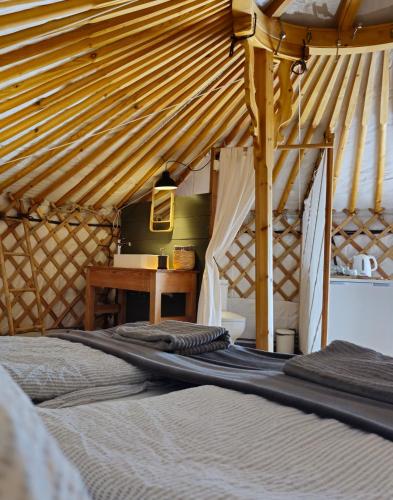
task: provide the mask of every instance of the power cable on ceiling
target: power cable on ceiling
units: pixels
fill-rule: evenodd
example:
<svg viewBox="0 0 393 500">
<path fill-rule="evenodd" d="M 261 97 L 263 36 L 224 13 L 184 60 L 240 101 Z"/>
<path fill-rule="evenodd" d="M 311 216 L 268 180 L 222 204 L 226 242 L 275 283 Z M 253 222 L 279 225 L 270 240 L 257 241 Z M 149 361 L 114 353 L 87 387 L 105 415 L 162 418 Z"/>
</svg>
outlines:
<svg viewBox="0 0 393 500">
<path fill-rule="evenodd" d="M 189 100 L 169 106 L 157 111 L 138 117 L 134 119 L 125 121 L 116 126 L 107 128 L 95 133 L 87 134 L 82 138 L 88 138 L 98 136 L 123 127 L 128 124 L 130 124 L 158 114 L 170 109 L 178 107 L 184 107 L 194 100 L 235 84 L 242 81 L 242 78 L 240 78 L 205 92 L 192 96 Z M 48 148 L 44 148 L 40 150 L 40 154 L 64 148 L 80 141 L 80 137 L 79 139 Z M 6 165 L 11 163 L 15 163 L 26 159 L 35 157 L 38 153 L 32 153 L 34 154 L 19 157 L 3 162 L 2 165 Z"/>
</svg>

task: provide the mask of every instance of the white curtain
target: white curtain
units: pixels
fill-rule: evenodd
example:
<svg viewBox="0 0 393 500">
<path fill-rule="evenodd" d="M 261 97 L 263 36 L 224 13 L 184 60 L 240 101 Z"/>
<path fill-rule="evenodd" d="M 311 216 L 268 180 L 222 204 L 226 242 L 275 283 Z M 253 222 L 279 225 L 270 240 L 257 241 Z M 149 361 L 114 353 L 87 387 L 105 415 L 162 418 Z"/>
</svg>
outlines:
<svg viewBox="0 0 393 500">
<path fill-rule="evenodd" d="M 323 291 L 323 268 L 324 246 L 325 209 L 326 193 L 326 154 L 315 177 L 311 191 L 305 203 L 302 224 L 302 245 L 300 291 L 299 332 L 300 349 L 304 354 L 320 349 L 321 343 L 321 326 Z"/>
<path fill-rule="evenodd" d="M 209 325 L 221 325 L 221 304 L 219 282 L 219 273 L 216 262 L 222 258 L 232 243 L 247 215 L 254 204 L 255 194 L 255 186 L 252 148 L 226 148 L 221 149 L 219 165 L 219 176 L 216 211 L 212 236 L 206 254 L 206 260 L 199 301 L 198 312 L 198 323 Z"/>
</svg>

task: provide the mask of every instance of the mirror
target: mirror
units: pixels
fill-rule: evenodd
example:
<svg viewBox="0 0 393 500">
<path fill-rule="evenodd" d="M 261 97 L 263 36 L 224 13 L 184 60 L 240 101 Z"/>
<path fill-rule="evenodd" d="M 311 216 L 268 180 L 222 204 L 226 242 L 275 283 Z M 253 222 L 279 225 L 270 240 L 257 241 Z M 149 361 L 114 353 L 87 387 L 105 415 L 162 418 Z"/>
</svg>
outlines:
<svg viewBox="0 0 393 500">
<path fill-rule="evenodd" d="M 151 232 L 169 232 L 173 231 L 174 219 L 174 190 L 159 190 L 153 189 L 152 198 L 150 217 L 150 223 L 149 228 Z"/>
</svg>

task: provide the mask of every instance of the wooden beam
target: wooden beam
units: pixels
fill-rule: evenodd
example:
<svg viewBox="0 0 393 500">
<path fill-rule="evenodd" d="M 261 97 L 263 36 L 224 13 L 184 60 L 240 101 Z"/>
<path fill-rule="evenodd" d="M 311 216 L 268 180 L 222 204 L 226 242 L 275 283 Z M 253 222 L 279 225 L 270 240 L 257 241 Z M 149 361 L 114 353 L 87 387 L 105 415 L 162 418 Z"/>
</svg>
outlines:
<svg viewBox="0 0 393 500">
<path fill-rule="evenodd" d="M 329 298 L 330 284 L 331 247 L 332 216 L 333 196 L 333 170 L 334 166 L 333 159 L 333 149 L 328 149 L 327 152 L 326 177 L 326 190 L 325 213 L 324 244 L 324 255 L 323 278 L 323 296 L 322 311 L 321 334 L 321 347 L 323 348 L 327 345 L 328 333 Z M 328 135 L 327 138 L 329 142 L 333 142 L 335 136 Z"/>
<path fill-rule="evenodd" d="M 172 41 L 167 49 L 161 40 L 162 49 L 156 54 L 156 50 L 151 51 L 153 55 L 147 64 L 142 62 L 146 59 L 144 50 L 135 54 L 140 56 L 132 61 L 131 57 L 132 70 L 126 73 L 125 66 L 118 69 L 118 80 L 108 75 L 103 80 L 98 80 L 99 70 L 89 78 L 98 77 L 88 86 L 89 77 L 75 83 L 79 86 L 81 81 L 83 86 L 80 92 L 68 94 L 72 90 L 73 84 L 69 85 L 63 90 L 44 100 L 42 111 L 3 131 L 2 140 L 13 136 L 27 126 L 32 126 L 47 116 L 55 115 L 54 118 L 45 123 L 44 128 L 42 126 L 18 139 L 18 146 L 32 135 L 38 136 L 43 130 L 53 130 L 55 123 L 65 123 L 67 113 L 76 116 L 78 111 L 82 112 L 86 108 L 99 102 L 101 107 L 116 94 L 117 101 L 126 95 L 132 96 L 133 100 L 137 97 L 136 90 L 146 88 L 146 78 L 152 74 L 155 79 L 161 75 L 168 73 L 167 81 L 175 76 L 173 71 L 169 72 L 170 67 L 181 69 L 186 62 L 196 57 L 197 50 L 201 52 L 197 59 L 206 57 L 202 50 L 202 45 L 207 50 L 224 45 L 225 37 L 219 27 L 210 33 L 213 39 L 201 42 L 200 37 L 196 32 L 190 39 L 194 44 L 187 42 L 187 31 L 184 35 L 185 39 L 179 47 L 171 46 L 176 42 Z M 67 122 L 60 130 L 54 130 L 51 135 L 61 134 L 63 136 L 66 127 L 73 128 L 75 124 Z M 14 142 L 1 149 L 0 154 L 5 154 L 11 150 Z M 66 103 L 72 104 L 83 98 L 87 98 L 76 106 L 67 108 Z M 69 98 L 61 100 L 59 99 L 63 92 Z M 12 166 L 10 164 L 1 168 L 2 171 Z M 6 120 L 11 121 L 15 115 L 10 115 Z M 62 110 L 63 114 L 55 114 L 56 110 Z M 48 108 L 44 105 L 52 103 Z M 25 107 L 20 113 L 26 110 Z M 102 75 L 106 75 L 105 71 Z"/>
<path fill-rule="evenodd" d="M 327 72 L 327 76 L 321 81 L 320 78 L 311 91 L 311 99 L 306 99 L 301 118 L 301 126 L 308 118 L 308 114 L 314 109 L 314 114 L 303 139 L 305 143 L 311 141 L 319 126 L 331 96 L 332 91 L 335 86 L 342 64 L 343 59 L 341 56 L 334 66 L 333 71 Z M 302 160 L 306 150 L 301 150 L 294 161 L 283 192 L 277 207 L 277 212 L 281 213 L 285 210 L 286 204 L 300 170 Z M 283 165 L 282 156 L 288 152 L 284 151 L 281 155 L 275 167 L 273 174 L 273 180 L 277 177 L 276 168 Z M 294 140 L 297 133 L 297 128 L 295 125 L 288 140 Z M 321 97 L 322 88 L 321 82 L 325 87 Z M 334 61 L 330 58 L 330 64 Z"/>
<path fill-rule="evenodd" d="M 279 17 L 283 14 L 284 14 L 289 5 L 292 3 L 292 0 L 272 0 L 269 4 L 264 11 L 265 14 L 270 17 Z"/>
<path fill-rule="evenodd" d="M 337 25 L 340 32 L 352 29 L 354 24 L 355 18 L 361 4 L 361 0 L 341 0 L 336 16 L 337 20 Z"/>
<path fill-rule="evenodd" d="M 59 18 L 52 21 L 49 21 L 44 24 L 40 24 L 3 35 L 0 40 L 0 48 L 4 49 L 4 48 L 16 46 L 28 40 L 41 39 L 49 35 L 60 34 L 65 26 L 68 29 L 73 28 L 73 31 L 77 30 L 81 25 L 86 24 L 93 20 L 97 21 L 103 19 L 99 16 L 109 13 L 113 14 L 122 7 L 115 7 L 115 11 L 112 7 L 107 7 L 91 11 L 85 11 L 77 14 Z M 15 4 L 20 4 L 20 0 L 15 0 Z"/>
<path fill-rule="evenodd" d="M 255 301 L 256 315 L 256 348 L 266 350 L 273 350 L 273 248 L 272 217 L 273 213 L 272 204 L 272 178 L 274 147 L 274 123 L 273 119 L 274 113 L 274 87 L 273 54 L 266 50 L 254 47 L 252 61 L 246 61 L 246 72 L 248 72 L 248 80 L 253 82 L 252 88 L 255 89 L 255 106 L 254 113 L 257 125 L 254 141 L 255 193 L 255 238 L 256 264 L 255 269 L 256 297 Z"/>
<path fill-rule="evenodd" d="M 319 143 L 313 143 L 305 144 L 307 143 L 304 143 L 300 144 L 286 144 L 277 146 L 277 149 L 282 150 L 297 150 L 302 149 L 300 150 L 313 149 L 320 149 L 322 148 L 329 149 L 333 148 L 333 144 Z"/>
<path fill-rule="evenodd" d="M 171 37 L 168 44 L 158 44 L 149 51 L 151 58 L 146 62 L 146 49 L 140 49 L 134 54 L 125 60 L 122 65 L 115 64 L 101 71 L 97 71 L 81 81 L 69 85 L 63 90 L 43 100 L 38 107 L 36 103 L 31 105 L 27 111 L 32 110 L 33 114 L 22 121 L 6 129 L 2 128 L 12 123 L 15 114 L 1 120 L 2 135 L 1 139 L 4 141 L 15 136 L 24 130 L 28 131 L 26 135 L 21 137 L 17 143 L 19 148 L 21 142 L 47 130 L 52 130 L 57 124 L 66 122 L 68 115 L 73 116 L 78 110 L 82 110 L 88 105 L 93 104 L 101 99 L 105 100 L 111 92 L 117 92 L 148 75 L 157 71 L 173 60 L 179 59 L 179 61 L 188 54 L 194 52 L 200 43 L 200 33 L 196 30 L 191 30 L 192 38 L 186 32 L 178 36 L 182 43 L 176 47 L 176 37 Z M 214 34 L 216 43 L 219 43 L 220 26 L 211 28 Z M 1 156 L 14 147 L 14 143 L 9 143 L 6 148 L 1 148 Z M 36 125 L 49 116 L 51 119 L 36 129 Z M 26 107 L 19 112 L 18 118 L 26 112 Z M 61 101 L 60 96 L 65 93 L 66 98 Z M 75 86 L 81 90 L 72 92 Z M 41 111 L 34 114 L 34 108 Z M 208 37 L 204 44 L 210 43 Z M 221 29 L 221 38 L 225 37 Z M 111 71 L 115 71 L 116 75 L 110 74 Z M 70 107 L 77 101 L 77 106 Z"/>
<path fill-rule="evenodd" d="M 29 25 L 47 22 L 60 17 L 65 17 L 91 10 L 109 6 L 119 4 L 125 3 L 129 0 L 115 0 L 111 1 L 101 0 L 69 0 L 66 2 L 57 2 L 53 4 L 48 4 L 44 7 L 40 6 L 3 15 L 1 20 L 2 22 L 2 27 L 11 30 L 11 28 L 19 28 L 25 25 Z"/>
<path fill-rule="evenodd" d="M 212 124 L 217 125 L 213 122 L 219 122 L 220 124 L 218 128 L 212 127 L 213 133 L 207 127 L 190 142 L 186 150 L 176 158 L 178 161 L 187 162 L 192 153 L 194 158 L 195 150 L 200 147 L 201 144 L 206 142 L 206 146 L 203 147 L 202 154 L 207 154 L 211 147 L 219 141 L 227 130 L 236 125 L 244 110 L 243 95 L 239 95 L 240 99 L 238 105 L 229 113 L 223 117 L 216 114 L 212 120 Z M 133 195 L 137 193 L 146 183 L 159 169 L 163 165 L 158 163 L 136 183 L 133 187 L 122 199 L 118 205 L 119 208 L 129 201 Z M 173 147 L 164 153 L 171 156 L 175 154 L 175 147 Z M 192 160 L 190 167 L 196 166 L 196 162 Z M 97 206 L 100 204 L 97 201 Z"/>
<path fill-rule="evenodd" d="M 301 126 L 308 116 L 311 109 L 310 101 L 314 102 L 317 98 L 317 94 L 314 90 L 319 86 L 318 81 L 323 81 L 323 77 L 325 73 L 326 66 L 322 58 L 317 57 L 314 66 L 302 77 L 301 92 L 300 96 L 298 91 L 293 103 L 295 109 L 300 98 L 301 100 Z M 288 154 L 288 150 L 283 150 L 274 167 L 273 174 L 273 183 L 276 179 L 284 165 Z M 295 143 L 298 133 L 298 126 L 293 119 L 294 124 L 291 131 L 287 139 L 288 144 Z"/>
<path fill-rule="evenodd" d="M 210 155 L 210 210 L 209 233 L 210 238 L 213 232 L 214 222 L 216 211 L 217 199 L 219 176 L 219 171 L 214 169 L 215 160 L 216 152 L 215 148 L 211 148 Z"/>
<path fill-rule="evenodd" d="M 370 110 L 371 97 L 373 92 L 373 88 L 375 73 L 376 58 L 375 54 L 371 53 L 370 58 L 371 58 L 368 70 L 367 83 L 364 93 L 364 97 L 362 115 L 357 142 L 356 155 L 353 177 L 350 199 L 349 206 L 349 212 L 354 213 L 356 209 L 358 192 L 359 188 L 361 167 L 368 125 L 368 121 Z"/>
<path fill-rule="evenodd" d="M 354 62 L 354 56 L 350 56 L 342 79 L 339 86 L 339 90 L 334 101 L 334 106 L 330 118 L 328 128 L 329 133 L 333 134 L 336 128 L 341 112 L 344 99 Z"/>
<path fill-rule="evenodd" d="M 186 99 L 216 77 L 214 65 L 219 63 L 227 52 L 225 41 L 216 44 L 217 52 L 210 61 L 213 69 L 209 68 L 204 71 L 203 66 L 206 62 L 206 53 L 203 49 L 210 49 L 209 45 L 201 44 L 199 52 L 194 51 L 189 56 L 183 55 L 178 61 L 174 61 L 177 65 L 179 72 L 175 72 L 171 64 L 158 75 L 154 73 L 153 78 L 141 81 L 139 86 L 144 98 L 138 100 L 138 87 L 133 86 L 130 92 L 127 88 L 108 97 L 104 102 L 109 110 L 68 138 L 65 144 L 75 141 L 82 136 L 88 136 L 82 144 L 77 144 L 65 155 L 50 167 L 45 170 L 36 178 L 18 191 L 17 197 L 22 195 L 29 189 L 65 165 L 72 163 L 75 156 L 95 143 L 97 138 L 89 135 L 91 131 L 105 123 L 108 118 L 113 118 L 106 126 L 111 128 L 144 114 L 149 113 L 152 106 L 155 113 L 154 117 L 145 124 L 150 128 L 164 119 L 167 114 L 172 112 L 170 108 L 166 113 L 157 113 L 157 110 L 179 102 L 179 98 Z M 113 137 L 98 148 L 96 148 L 62 176 L 38 194 L 38 199 L 43 199 L 60 184 L 66 183 L 74 174 L 82 169 L 84 165 L 92 163 L 98 155 L 102 154 L 105 148 L 110 148 L 113 142 L 125 135 L 135 127 L 135 122 L 119 129 Z M 19 171 L 12 178 L 0 184 L 3 189 L 12 182 L 35 169 L 51 159 L 54 154 L 61 152 L 61 148 L 55 152 L 51 151 L 44 154 Z M 69 122 L 39 143 L 37 147 L 41 144 L 41 149 L 52 142 L 56 136 L 62 136 L 68 129 L 73 130 L 73 123 Z M 80 123 L 85 122 L 96 113 L 96 108 L 92 107 L 79 116 Z M 227 59 L 221 68 L 225 69 L 237 64 L 239 57 L 235 56 L 231 60 Z M 145 126 L 132 137 L 135 141 L 147 131 Z M 182 86 L 177 85 L 179 76 L 184 74 L 186 79 L 182 79 Z M 121 154 L 118 147 L 115 154 Z M 117 104 L 111 107 L 113 103 Z"/>
<path fill-rule="evenodd" d="M 334 171 L 333 192 L 335 192 L 337 187 L 337 183 L 340 176 L 344 153 L 349 133 L 353 118 L 359 99 L 359 92 L 361 81 L 363 76 L 364 56 L 362 53 L 358 59 L 355 77 L 352 84 L 352 88 L 350 90 L 349 100 L 346 106 L 344 120 L 336 153 Z"/>
<path fill-rule="evenodd" d="M 378 129 L 379 133 L 378 142 L 378 153 L 377 174 L 375 194 L 375 204 L 374 209 L 376 213 L 382 212 L 383 182 L 386 157 L 386 145 L 388 116 L 389 98 L 389 52 L 384 50 L 382 62 L 381 93 L 379 115 L 379 125 Z"/>
<path fill-rule="evenodd" d="M 232 0 L 232 11 L 233 27 L 233 31 L 236 36 L 248 36 L 253 33 L 254 17 L 254 9 L 257 8 L 254 4 L 253 0 Z"/>
<path fill-rule="evenodd" d="M 249 119 L 248 111 L 244 111 L 233 123 L 233 119 L 229 122 L 224 121 L 221 125 L 218 131 L 215 132 L 209 139 L 208 146 L 203 149 L 202 153 L 188 163 L 188 168 L 184 168 L 180 174 L 176 176 L 176 182 L 179 187 L 192 172 L 192 169 L 200 167 L 201 159 L 205 156 L 214 149 L 218 153 L 222 147 L 215 147 L 216 142 L 228 145 L 232 142 L 230 138 L 238 135 L 239 134 L 235 131 L 239 129 L 239 125 L 244 121 L 245 116 Z M 142 198 L 138 198 L 138 202 L 147 201 L 151 199 L 151 191 L 149 190 Z M 176 163 L 172 163 L 173 166 L 169 166 L 169 171 L 171 176 L 176 174 Z M 224 130 L 229 132 L 228 136 L 223 140 L 219 137 Z M 182 155 L 175 159 L 178 161 L 184 161 L 184 155 Z M 238 141 L 234 146 L 239 146 L 241 145 Z M 209 226 L 214 221 L 210 220 Z M 249 136 L 249 126 L 247 130 Z M 210 182 L 210 186 L 212 186 L 212 182 Z M 217 175 L 218 171 L 216 171 Z M 213 190 L 217 188 L 217 186 Z"/>
<path fill-rule="evenodd" d="M 0 101 L 14 97 L 33 89 L 38 85 L 45 84 L 67 74 L 73 74 L 78 68 L 84 71 L 89 69 L 94 71 L 101 61 L 109 58 L 112 62 L 117 54 L 128 50 L 129 55 L 143 45 L 147 51 L 150 44 L 154 43 L 160 39 L 166 40 L 177 32 L 196 27 L 200 23 L 205 22 L 209 23 L 215 19 L 217 25 L 222 25 L 222 20 L 226 7 L 217 5 L 213 12 L 210 6 L 190 14 L 180 15 L 170 24 L 166 23 L 146 29 L 135 32 L 135 26 L 118 29 L 113 36 L 100 37 L 100 43 L 93 46 L 86 40 L 82 40 L 87 52 L 83 54 L 77 51 L 72 55 L 79 55 L 70 61 L 64 61 L 64 51 L 57 51 L 61 60 L 53 59 L 53 48 L 57 48 L 59 43 L 58 37 L 50 39 L 53 43 L 51 52 L 45 57 L 44 66 L 48 65 L 48 56 L 54 62 L 56 62 L 56 66 L 43 72 L 20 81 L 17 86 L 12 84 L 0 91 Z M 36 57 L 25 65 L 26 71 L 31 72 L 31 64 L 38 62 Z M 73 45 L 78 40 L 78 34 L 74 29 L 75 39 L 71 39 Z M 24 59 L 24 51 L 19 50 L 19 59 Z M 18 76 L 24 65 L 18 64 Z M 114 23 L 117 27 L 121 19 L 116 18 Z M 15 79 L 15 67 L 10 74 Z M 5 76 L 2 71 L 0 81 Z M 97 41 L 92 32 L 91 36 Z M 70 46 L 66 50 L 70 53 Z M 14 62 L 18 63 L 18 56 Z M 65 42 L 60 40 L 60 45 Z M 39 63 L 37 67 L 41 67 Z"/>
<path fill-rule="evenodd" d="M 245 6 L 244 14 L 250 19 L 250 12 L 257 15 L 256 33 L 252 40 L 255 45 L 273 52 L 277 47 L 280 34 L 283 30 L 287 36 L 280 46 L 280 56 L 293 59 L 304 57 L 304 46 L 303 41 L 307 39 L 307 34 L 311 32 L 311 38 L 306 47 L 307 56 L 320 55 L 337 55 L 337 40 L 340 40 L 339 54 L 343 55 L 386 50 L 393 47 L 393 39 L 391 35 L 393 27 L 393 22 L 377 25 L 365 26 L 353 37 L 353 28 L 342 30 L 339 34 L 337 28 L 319 28 L 313 27 L 310 31 L 309 27 L 283 22 L 277 18 L 270 17 L 260 10 L 254 0 L 244 1 Z M 248 33 L 241 31 L 237 31 L 237 24 L 234 22 L 234 32 L 236 36 L 252 33 L 250 20 Z M 238 0 L 238 6 L 237 17 L 241 18 L 240 11 L 242 0 Z"/>
<path fill-rule="evenodd" d="M 146 162 L 159 157 L 172 158 L 180 146 L 189 142 L 190 138 L 195 137 L 196 132 L 202 130 L 199 135 L 201 142 L 203 135 L 209 134 L 209 127 L 205 127 L 208 122 L 212 128 L 215 119 L 220 119 L 224 110 L 229 114 L 230 109 L 242 104 L 241 99 L 242 87 L 241 83 L 229 89 L 223 89 L 216 93 L 216 99 L 212 102 L 207 99 L 202 107 L 202 101 L 195 101 L 187 107 L 187 114 L 177 115 L 172 125 L 167 122 L 164 134 L 157 134 L 152 143 L 146 142 L 138 151 L 138 155 L 133 154 L 128 159 L 124 160 L 116 170 L 116 181 L 113 183 L 113 171 L 106 181 L 110 185 L 95 203 L 94 207 L 100 207 L 122 186 L 131 180 Z M 158 160 L 157 164 L 137 181 L 130 192 L 120 201 L 122 205 L 153 176 L 162 165 L 162 160 Z M 90 190 L 83 198 L 83 204 L 94 194 L 102 190 L 102 185 Z M 184 129 L 184 122 L 189 125 L 188 129 L 179 136 L 179 130 Z M 174 144 L 169 148 L 163 149 L 167 141 Z M 127 170 L 119 177 L 117 173 Z M 178 137 L 175 142 L 174 137 Z M 132 163 L 133 168 L 129 167 Z"/>
<path fill-rule="evenodd" d="M 163 58 L 169 62 L 182 56 L 201 44 L 200 23 L 192 29 L 188 29 L 181 32 L 166 33 L 162 36 L 142 41 L 122 40 L 123 47 L 120 53 L 114 44 L 105 47 L 107 56 L 103 61 L 91 60 L 91 64 L 75 72 L 67 73 L 59 78 L 51 78 L 37 89 L 37 87 L 12 99 L 5 100 L 0 105 L 0 112 L 17 108 L 18 102 L 27 102 L 38 95 L 41 96 L 55 85 L 63 84 L 64 86 L 51 95 L 40 99 L 2 119 L 0 123 L 0 128 L 4 129 L 11 124 L 17 123 L 20 119 L 24 117 L 22 131 L 32 124 L 37 123 L 61 109 L 65 109 L 67 105 L 67 96 L 73 103 L 82 99 L 81 90 L 87 95 L 93 93 L 95 84 L 102 88 L 106 82 L 113 82 L 119 72 L 125 76 L 127 69 L 133 69 L 133 74 L 136 78 L 154 71 L 156 64 L 162 65 Z M 213 22 L 219 20 L 215 15 L 210 23 L 204 23 L 206 28 L 206 39 L 216 37 L 222 32 L 225 26 Z M 31 121 L 25 124 L 27 116 L 32 115 Z M 150 60 L 146 61 L 146 51 L 148 51 Z M 114 51 L 107 51 L 111 46 Z M 129 77 L 130 84 L 133 81 Z M 3 95 L 0 90 L 0 97 Z M 55 80 L 54 85 L 51 80 Z"/>
</svg>

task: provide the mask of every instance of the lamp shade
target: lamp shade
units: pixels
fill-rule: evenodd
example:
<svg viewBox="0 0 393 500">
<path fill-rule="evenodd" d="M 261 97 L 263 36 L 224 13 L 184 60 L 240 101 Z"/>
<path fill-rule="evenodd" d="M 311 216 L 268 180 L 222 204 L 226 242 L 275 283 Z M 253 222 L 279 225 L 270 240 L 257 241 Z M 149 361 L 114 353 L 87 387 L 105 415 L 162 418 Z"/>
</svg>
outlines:
<svg viewBox="0 0 393 500">
<path fill-rule="evenodd" d="M 170 176 L 169 172 L 166 170 L 164 170 L 161 175 L 160 177 L 155 184 L 154 188 L 157 190 L 173 190 L 177 189 L 177 186 L 175 182 Z"/>
</svg>

